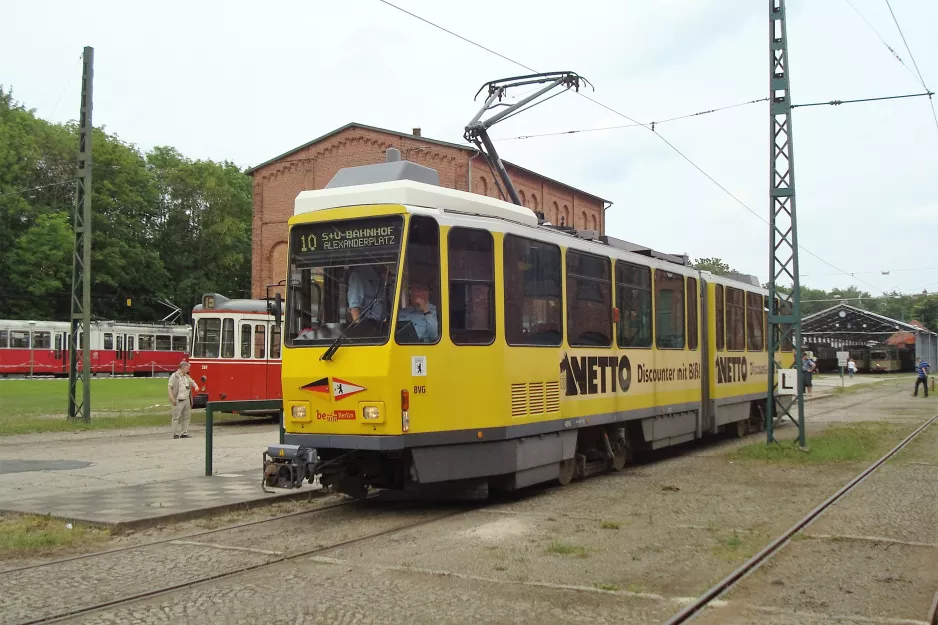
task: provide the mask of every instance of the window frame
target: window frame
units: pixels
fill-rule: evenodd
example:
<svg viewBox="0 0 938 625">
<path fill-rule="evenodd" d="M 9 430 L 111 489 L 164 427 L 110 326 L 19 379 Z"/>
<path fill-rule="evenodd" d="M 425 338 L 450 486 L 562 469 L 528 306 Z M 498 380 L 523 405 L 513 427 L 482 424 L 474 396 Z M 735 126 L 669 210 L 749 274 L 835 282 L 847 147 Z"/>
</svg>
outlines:
<svg viewBox="0 0 938 625">
<path fill-rule="evenodd" d="M 725 323 L 726 319 L 725 306 L 725 299 L 724 286 L 721 284 L 715 284 L 714 294 L 715 304 L 715 347 L 717 352 L 726 350 L 725 337 Z"/>
<path fill-rule="evenodd" d="M 231 317 L 223 317 L 220 333 L 220 344 L 219 357 L 223 359 L 231 359 L 235 358 L 234 325 L 234 319 Z M 230 347 L 230 355 L 226 355 L 226 342 L 228 347 Z M 226 333 L 230 335 L 230 341 L 226 340 Z"/>
<path fill-rule="evenodd" d="M 4 329 L 0 331 L 0 349 L 4 349 L 8 348 L 8 344 L 9 338 L 8 330 Z"/>
<path fill-rule="evenodd" d="M 114 333 L 103 333 L 103 351 L 114 351 Z"/>
<path fill-rule="evenodd" d="M 457 341 L 453 336 L 453 324 L 449 322 L 449 339 L 456 346 L 489 346 L 494 344 L 498 333 L 497 322 L 497 291 L 495 241 L 492 232 L 484 229 L 461 226 L 452 226 L 447 234 L 447 254 L 448 268 L 447 277 L 449 314 L 452 315 L 452 290 L 453 286 L 452 271 L 453 265 L 451 255 L 453 234 L 461 232 L 480 233 L 487 235 L 490 244 L 491 264 L 491 282 L 463 280 L 457 281 L 464 285 L 469 286 L 477 284 L 487 284 L 490 288 L 490 313 L 491 339 L 487 342 L 469 342 Z"/>
<path fill-rule="evenodd" d="M 742 318 L 743 323 L 741 335 L 742 341 L 742 346 L 738 348 L 730 348 L 729 336 L 733 334 L 732 328 L 727 332 L 726 351 L 731 352 L 745 352 L 747 348 L 747 337 L 746 318 L 747 314 L 746 305 L 746 290 L 728 286 L 725 290 L 726 292 L 726 318 L 727 326 L 730 326 L 730 317 L 729 313 L 731 306 L 736 308 L 736 305 L 730 303 L 730 292 L 733 291 L 740 293 L 742 296 L 742 305 L 738 307 Z"/>
<path fill-rule="evenodd" d="M 765 346 L 764 309 L 764 299 L 761 294 L 748 291 L 745 292 L 746 302 L 746 351 L 756 353 L 765 351 Z M 757 313 L 761 329 L 761 347 L 757 349 L 753 347 L 753 337 L 751 325 L 753 318 Z M 752 301 L 758 299 L 758 305 L 753 310 Z"/>
<path fill-rule="evenodd" d="M 268 358 L 272 360 L 280 360 L 282 356 L 282 328 L 276 324 L 271 324 L 268 334 Z"/>
<path fill-rule="evenodd" d="M 240 358 L 247 360 L 253 359 L 253 327 L 251 321 L 242 320 L 240 324 L 239 349 Z M 247 342 L 245 343 L 245 330 L 247 328 Z"/>
<path fill-rule="evenodd" d="M 153 351 L 155 347 L 155 334 L 140 334 L 137 341 L 138 351 Z"/>
<path fill-rule="evenodd" d="M 406 223 L 406 237 L 402 244 L 398 262 L 402 277 L 399 284 L 395 283 L 394 288 L 395 293 L 391 295 L 392 302 L 388 303 L 393 309 L 392 323 L 387 338 L 382 345 L 393 339 L 394 344 L 402 346 L 427 346 L 440 344 L 444 334 L 444 312 L 443 297 L 441 285 L 443 281 L 441 259 L 441 251 L 442 241 L 440 225 L 438 220 L 430 215 L 412 214 Z M 436 340 L 431 342 L 416 341 L 412 342 L 400 342 L 398 335 L 399 314 L 403 308 L 402 304 L 405 296 L 404 289 L 405 284 L 409 287 L 412 277 L 410 271 L 410 256 L 411 238 L 414 221 L 424 219 L 433 222 L 436 234 L 436 255 L 435 259 L 436 276 L 435 283 L 426 285 L 430 291 L 428 303 L 435 304 L 432 294 L 435 290 L 437 297 L 437 316 L 438 332 Z M 408 307 L 411 300 L 408 295 Z"/>
<path fill-rule="evenodd" d="M 31 332 L 31 344 L 33 349 L 52 349 L 52 332 L 45 330 L 40 330 Z M 37 335 L 43 338 L 48 339 L 48 345 L 44 346 L 40 345 L 37 345 Z"/>
<path fill-rule="evenodd" d="M 653 299 L 653 303 L 655 319 L 655 348 L 661 350 L 686 350 L 687 344 L 686 313 L 686 275 L 677 272 L 669 271 L 667 269 L 655 268 L 653 287 L 654 294 Z M 681 288 L 677 291 L 682 299 L 680 309 L 682 316 L 682 320 L 680 325 L 682 333 L 682 344 L 678 347 L 663 347 L 660 345 L 658 332 L 662 326 L 658 322 L 658 305 L 661 298 L 659 296 L 659 273 L 670 274 L 672 276 L 665 279 L 670 280 L 675 276 L 681 279 Z"/>
<path fill-rule="evenodd" d="M 688 351 L 698 351 L 699 347 L 699 329 L 700 325 L 699 321 L 700 317 L 699 312 L 699 282 L 697 278 L 692 276 L 685 276 L 685 345 Z M 691 332 L 691 320 L 693 320 L 693 332 Z"/>
<path fill-rule="evenodd" d="M 563 291 L 565 303 L 566 320 L 565 331 L 569 347 L 607 349 L 613 346 L 615 330 L 614 316 L 612 312 L 614 305 L 612 263 L 609 257 L 591 253 L 567 247 L 563 264 L 563 277 L 565 284 Z M 608 290 L 608 297 L 606 301 L 598 300 L 599 304 L 605 308 L 608 323 L 607 332 L 608 343 L 604 344 L 586 344 L 572 341 L 570 322 L 576 318 L 570 308 L 577 305 L 569 295 L 571 291 L 569 282 L 571 278 L 575 280 L 582 280 L 597 284 L 601 287 L 604 282 Z M 571 258 L 575 256 L 592 258 L 605 264 L 606 278 L 597 278 L 576 273 L 571 273 Z M 592 298 L 579 298 L 579 285 L 577 285 L 577 300 L 596 301 Z"/>
<path fill-rule="evenodd" d="M 558 257 L 557 266 L 558 270 L 559 302 L 559 320 L 558 324 L 560 337 L 558 342 L 549 344 L 521 343 L 512 343 L 509 339 L 509 328 L 513 327 L 508 318 L 510 310 L 505 297 L 504 302 L 504 334 L 505 344 L 512 347 L 555 348 L 562 347 L 565 339 L 565 299 L 566 295 L 564 285 L 564 261 L 562 248 L 557 244 L 518 235 L 506 233 L 503 237 L 502 248 L 502 264 L 503 270 L 502 291 L 503 299 L 508 282 L 506 278 L 508 271 L 507 263 L 509 259 L 507 248 L 511 239 L 516 239 L 528 245 L 532 243 L 556 250 Z M 524 296 L 522 288 L 522 303 L 521 310 L 523 319 L 523 306 Z M 521 280 L 522 287 L 525 279 L 522 271 Z"/>
<path fill-rule="evenodd" d="M 652 349 L 655 345 L 655 327 L 654 290 L 652 274 L 652 267 L 616 259 L 615 268 L 615 305 L 619 313 L 619 319 L 616 331 L 616 346 L 621 349 Z M 627 288 L 640 290 L 646 293 L 648 298 L 649 336 L 648 344 L 640 346 L 636 345 L 622 345 L 620 328 L 624 322 L 624 312 L 619 295 L 619 288 Z M 619 276 L 624 274 L 626 266 L 642 270 L 647 273 L 648 281 L 647 287 L 619 280 Z"/>
<path fill-rule="evenodd" d="M 188 336 L 182 336 L 172 335 L 170 343 L 170 351 L 174 351 L 185 352 L 191 348 L 189 338 Z M 182 349 L 176 349 L 176 342 L 181 340 L 182 344 Z"/>
<path fill-rule="evenodd" d="M 254 348 L 252 352 L 255 360 L 266 360 L 266 345 L 267 337 L 266 324 L 260 323 L 254 324 L 253 342 Z M 258 331 L 261 330 L 261 340 L 258 344 Z M 258 347 L 262 348 L 259 357 L 258 355 Z"/>
<path fill-rule="evenodd" d="M 172 346 L 172 335 L 161 335 L 157 334 L 155 337 L 155 351 L 173 351 Z M 169 339 L 168 344 L 169 346 L 165 348 L 160 347 L 161 342 L 160 339 L 164 339 L 163 343 L 165 346 L 166 342 L 165 339 Z M 219 348 L 220 350 L 220 345 L 221 327 L 219 327 Z M 211 319 L 219 319 L 217 318 L 208 318 Z"/>
</svg>

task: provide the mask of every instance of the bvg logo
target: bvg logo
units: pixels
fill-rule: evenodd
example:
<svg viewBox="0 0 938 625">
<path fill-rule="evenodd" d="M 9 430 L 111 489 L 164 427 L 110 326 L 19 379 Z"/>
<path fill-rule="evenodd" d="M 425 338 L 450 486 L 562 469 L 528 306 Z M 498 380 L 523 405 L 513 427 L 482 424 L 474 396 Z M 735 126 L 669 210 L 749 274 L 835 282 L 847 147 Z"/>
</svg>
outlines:
<svg viewBox="0 0 938 625">
<path fill-rule="evenodd" d="M 565 389 L 565 396 L 592 395 L 622 392 L 627 392 L 631 384 L 631 366 L 628 357 L 624 356 L 598 357 L 594 356 L 570 357 L 565 354 L 560 366 L 561 374 L 561 386 Z"/>
<path fill-rule="evenodd" d="M 746 382 L 748 375 L 748 365 L 745 357 L 718 357 L 716 360 L 717 384 L 739 382 Z"/>
</svg>

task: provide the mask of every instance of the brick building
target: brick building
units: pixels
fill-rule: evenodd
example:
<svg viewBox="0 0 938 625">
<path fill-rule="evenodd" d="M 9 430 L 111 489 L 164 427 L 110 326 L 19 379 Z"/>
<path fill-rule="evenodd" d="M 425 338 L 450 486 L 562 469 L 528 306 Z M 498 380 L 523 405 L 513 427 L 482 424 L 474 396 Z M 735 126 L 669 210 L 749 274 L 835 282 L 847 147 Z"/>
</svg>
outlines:
<svg viewBox="0 0 938 625">
<path fill-rule="evenodd" d="M 285 277 L 287 246 L 287 221 L 293 214 L 295 198 L 301 190 L 322 189 L 340 168 L 384 162 L 386 148 L 399 148 L 404 159 L 437 169 L 442 186 L 499 198 L 499 193 L 488 165 L 474 147 L 435 140 L 422 137 L 418 128 L 411 134 L 351 123 L 247 170 L 253 179 L 252 298 L 266 297 L 266 286 L 277 283 Z M 506 167 L 524 205 L 537 212 L 542 212 L 550 223 L 572 225 L 580 229 L 598 230 L 604 234 L 606 200 L 505 161 Z"/>
</svg>

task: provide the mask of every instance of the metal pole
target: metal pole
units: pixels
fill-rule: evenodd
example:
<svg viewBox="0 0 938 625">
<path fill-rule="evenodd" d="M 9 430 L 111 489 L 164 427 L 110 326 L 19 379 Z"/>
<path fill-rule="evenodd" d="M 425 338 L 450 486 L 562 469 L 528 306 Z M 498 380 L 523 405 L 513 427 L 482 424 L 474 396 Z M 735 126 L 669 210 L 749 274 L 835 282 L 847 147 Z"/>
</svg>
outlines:
<svg viewBox="0 0 938 625">
<path fill-rule="evenodd" d="M 212 476 L 213 472 L 213 407 L 211 402 L 207 402 L 205 412 L 205 476 Z"/>
<path fill-rule="evenodd" d="M 74 245 L 69 348 L 70 352 L 68 399 L 68 419 L 90 421 L 91 411 L 91 395 L 90 390 L 91 368 L 90 346 L 91 334 L 90 320 L 91 312 L 91 255 L 92 233 L 91 193 L 92 187 L 92 145 L 93 61 L 94 51 L 92 47 L 85 47 L 83 54 L 83 69 L 79 123 L 79 148 L 76 202 L 74 217 Z M 78 359 L 79 349 L 81 353 L 81 402 L 78 398 Z M 80 348 L 77 342 L 80 336 L 81 340 Z"/>
<path fill-rule="evenodd" d="M 791 108 L 790 80 L 788 70 L 787 35 L 785 0 L 769 0 L 770 50 L 770 167 L 769 298 L 770 350 L 766 425 L 767 443 L 775 442 L 774 429 L 777 422 L 786 416 L 799 427 L 799 446 L 805 447 L 804 412 L 800 291 Z M 798 376 L 797 403 L 797 418 L 791 414 L 792 404 L 779 398 L 775 392 L 777 370 L 781 368 L 781 345 L 785 344 L 787 337 L 793 342 Z M 778 279 L 793 282 L 790 296 L 778 290 Z M 776 299 L 786 304 L 784 312 L 776 304 Z"/>
</svg>

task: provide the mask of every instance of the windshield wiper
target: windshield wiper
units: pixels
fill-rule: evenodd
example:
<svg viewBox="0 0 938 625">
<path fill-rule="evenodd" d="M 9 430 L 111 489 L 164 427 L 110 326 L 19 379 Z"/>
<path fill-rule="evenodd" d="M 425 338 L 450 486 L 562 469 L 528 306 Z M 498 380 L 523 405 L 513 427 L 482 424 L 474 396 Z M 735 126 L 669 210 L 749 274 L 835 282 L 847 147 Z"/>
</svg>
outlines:
<svg viewBox="0 0 938 625">
<path fill-rule="evenodd" d="M 324 353 L 320 356 L 320 360 L 332 361 L 331 360 L 333 356 L 340 346 L 347 333 L 352 329 L 360 324 L 365 318 L 365 314 L 380 300 L 376 296 L 360 313 L 358 318 L 352 321 L 342 332 Z"/>
</svg>

